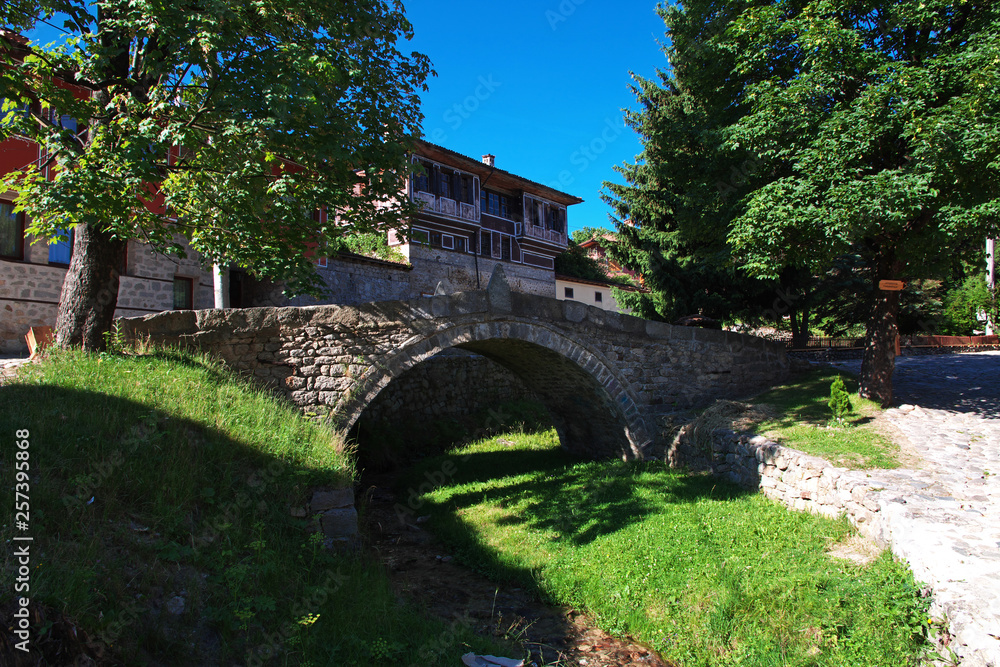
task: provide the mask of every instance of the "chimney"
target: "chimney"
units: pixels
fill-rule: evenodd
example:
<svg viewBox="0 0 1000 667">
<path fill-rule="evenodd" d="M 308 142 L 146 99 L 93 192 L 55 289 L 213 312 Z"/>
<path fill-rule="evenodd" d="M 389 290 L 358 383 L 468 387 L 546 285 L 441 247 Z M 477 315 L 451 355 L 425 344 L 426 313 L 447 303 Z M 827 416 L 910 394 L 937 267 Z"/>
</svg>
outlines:
<svg viewBox="0 0 1000 667">
<path fill-rule="evenodd" d="M 482 155 L 482 162 L 487 165 L 491 167 L 495 167 L 495 155 L 490 154 Z"/>
</svg>

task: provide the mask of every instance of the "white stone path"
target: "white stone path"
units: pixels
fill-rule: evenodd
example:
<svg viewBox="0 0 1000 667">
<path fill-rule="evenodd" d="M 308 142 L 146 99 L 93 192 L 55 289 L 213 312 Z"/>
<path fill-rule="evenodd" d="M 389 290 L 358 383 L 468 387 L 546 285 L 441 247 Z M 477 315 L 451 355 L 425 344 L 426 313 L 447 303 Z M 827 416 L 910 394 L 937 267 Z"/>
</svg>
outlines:
<svg viewBox="0 0 1000 667">
<path fill-rule="evenodd" d="M 947 618 L 953 639 L 950 648 L 959 656 L 962 667 L 1000 667 L 1000 351 L 966 354 L 899 357 L 894 378 L 895 403 L 900 406 L 887 411 L 886 416 L 905 435 L 921 463 L 915 469 L 869 470 L 872 486 L 886 489 L 879 494 L 884 536 L 895 554 L 908 562 L 917 579 L 930 585 L 933 591 L 933 614 Z M 861 363 L 856 361 L 834 364 L 857 373 Z"/>
</svg>

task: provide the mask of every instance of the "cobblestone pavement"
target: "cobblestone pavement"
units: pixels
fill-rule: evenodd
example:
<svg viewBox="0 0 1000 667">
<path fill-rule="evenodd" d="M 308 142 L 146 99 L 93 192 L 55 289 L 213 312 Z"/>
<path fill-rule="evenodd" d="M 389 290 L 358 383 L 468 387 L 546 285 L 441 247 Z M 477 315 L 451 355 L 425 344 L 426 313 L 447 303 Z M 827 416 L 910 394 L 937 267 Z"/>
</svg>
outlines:
<svg viewBox="0 0 1000 667">
<path fill-rule="evenodd" d="M 953 639 L 950 648 L 958 654 L 962 667 L 1000 667 L 1000 352 L 899 357 L 894 378 L 895 407 L 885 412 L 888 419 L 905 435 L 920 462 L 917 468 L 870 472 L 872 485 L 886 490 L 879 494 L 884 536 L 896 555 L 907 560 L 917 579 L 930 584 L 934 595 L 933 613 L 947 618 Z M 854 372 L 861 370 L 859 360 L 833 364 Z"/>
</svg>

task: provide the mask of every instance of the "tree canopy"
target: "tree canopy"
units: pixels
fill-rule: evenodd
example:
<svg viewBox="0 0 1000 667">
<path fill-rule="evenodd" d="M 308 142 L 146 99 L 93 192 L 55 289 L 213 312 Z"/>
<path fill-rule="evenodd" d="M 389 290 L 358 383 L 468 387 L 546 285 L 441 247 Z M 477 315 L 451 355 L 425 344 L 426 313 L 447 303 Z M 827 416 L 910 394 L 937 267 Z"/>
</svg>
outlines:
<svg viewBox="0 0 1000 667">
<path fill-rule="evenodd" d="M 733 266 L 756 278 L 819 280 L 849 257 L 869 281 L 867 340 L 861 380 L 861 394 L 889 402 L 900 294 L 878 290 L 880 280 L 930 278 L 948 272 L 959 256 L 973 260 L 987 235 L 997 235 L 1000 214 L 1000 5 L 984 0 L 687 0 L 661 10 L 670 42 L 666 50 L 671 66 L 657 83 L 639 80 L 637 90 L 644 109 L 628 118 L 646 143 L 642 162 L 622 168 L 629 186 L 607 185 L 622 217 L 638 223 L 633 231 L 620 224 L 621 237 L 631 240 L 629 252 L 640 252 L 651 243 L 674 251 L 678 263 L 699 261 L 699 248 L 727 248 L 715 266 Z"/>
<path fill-rule="evenodd" d="M 18 205 L 31 216 L 30 234 L 52 238 L 75 229 L 74 253 L 57 322 L 60 342 L 100 346 L 99 330 L 108 326 L 115 304 L 101 306 L 96 292 L 115 292 L 126 240 L 135 238 L 159 250 L 182 251 L 176 237 L 181 233 L 208 261 L 240 265 L 309 291 L 318 285 L 306 248 L 331 244 L 342 234 L 399 225 L 404 204 L 396 197 L 407 171 L 407 137 L 418 134 L 421 119 L 418 95 L 430 70 L 426 56 L 400 53 L 399 42 L 412 36 L 400 2 L 345 2 L 194 0 L 164 3 L 71 0 L 34 2 L 19 0 L 2 8 L 7 23 L 27 27 L 39 20 L 62 21 L 67 38 L 58 45 L 3 49 L 2 92 L 6 100 L 1 135 L 23 134 L 45 147 L 44 163 L 6 177 L 5 183 L 18 191 Z M 81 100 L 59 82 L 67 79 L 89 91 Z M 53 167 L 48 178 L 40 167 Z"/>
</svg>

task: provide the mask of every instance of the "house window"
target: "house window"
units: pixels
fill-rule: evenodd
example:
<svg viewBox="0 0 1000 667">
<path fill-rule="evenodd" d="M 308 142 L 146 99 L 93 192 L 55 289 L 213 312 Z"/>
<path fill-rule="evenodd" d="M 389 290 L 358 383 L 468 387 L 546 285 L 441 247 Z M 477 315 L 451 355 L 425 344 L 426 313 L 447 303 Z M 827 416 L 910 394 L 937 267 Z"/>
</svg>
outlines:
<svg viewBox="0 0 1000 667">
<path fill-rule="evenodd" d="M 482 213 L 498 216 L 499 214 L 499 195 L 491 192 L 486 192 L 481 200 L 482 208 Z"/>
<path fill-rule="evenodd" d="M 452 183 L 453 173 L 449 172 L 439 172 L 439 195 L 446 198 L 453 198 Z"/>
<path fill-rule="evenodd" d="M 183 277 L 175 276 L 173 284 L 173 306 L 174 310 L 183 310 L 192 309 L 193 305 L 193 279 Z"/>
<path fill-rule="evenodd" d="M 68 238 L 54 241 L 49 243 L 49 253 L 48 260 L 49 264 L 62 265 L 69 265 L 72 253 L 72 248 L 74 235 L 72 230 L 68 230 Z"/>
<path fill-rule="evenodd" d="M 446 249 L 454 249 L 455 245 L 454 244 L 454 237 L 450 235 L 442 235 L 442 247 Z"/>
<path fill-rule="evenodd" d="M 61 115 L 59 118 L 59 124 L 63 129 L 68 130 L 75 135 L 78 133 L 78 124 L 76 119 L 68 115 Z"/>
<path fill-rule="evenodd" d="M 474 204 L 475 200 L 474 185 L 473 178 L 469 176 L 461 176 L 461 192 L 460 201 L 469 204 Z"/>
<path fill-rule="evenodd" d="M 410 242 L 415 244 L 430 245 L 430 235 L 428 231 L 421 229 L 412 229 L 410 236 Z"/>
<path fill-rule="evenodd" d="M 442 233 L 438 232 L 430 232 L 430 245 L 433 247 L 442 247 Z"/>
<path fill-rule="evenodd" d="M 467 252 L 467 239 L 463 237 L 456 237 L 454 240 L 455 246 L 455 250 L 463 253 Z"/>
<path fill-rule="evenodd" d="M 24 243 L 24 213 L 14 213 L 14 205 L 10 202 L 0 202 L 0 257 L 19 260 L 23 259 Z"/>
<path fill-rule="evenodd" d="M 413 178 L 414 178 L 414 191 L 418 191 L 431 192 L 430 182 L 430 176 L 432 172 L 432 166 L 428 163 L 419 160 L 416 164 L 422 167 L 422 173 L 415 170 Z"/>
<path fill-rule="evenodd" d="M 567 299 L 573 299 L 574 297 L 574 288 L 566 287 L 564 289 L 564 297 Z"/>
<path fill-rule="evenodd" d="M 501 259 L 507 261 L 511 261 L 511 237 L 505 235 L 501 237 Z"/>
<path fill-rule="evenodd" d="M 481 200 L 481 206 L 482 212 L 498 217 L 509 219 L 513 219 L 510 210 L 510 199 L 506 196 L 491 192 L 485 192 Z"/>
<path fill-rule="evenodd" d="M 531 213 L 531 220 L 533 226 L 541 226 L 542 222 L 542 217 L 541 212 L 542 204 L 538 202 L 530 201 Z"/>
<path fill-rule="evenodd" d="M 595 294 L 594 299 L 596 303 L 602 303 L 603 301 L 603 293 L 600 291 L 595 291 Z"/>
<path fill-rule="evenodd" d="M 546 206 L 546 228 L 551 231 L 559 232 L 563 232 L 562 223 L 562 214 L 561 210 L 553 206 Z"/>
<path fill-rule="evenodd" d="M 492 236 L 490 231 L 480 231 L 480 239 L 479 254 L 484 256 L 490 254 L 492 245 Z"/>
</svg>

